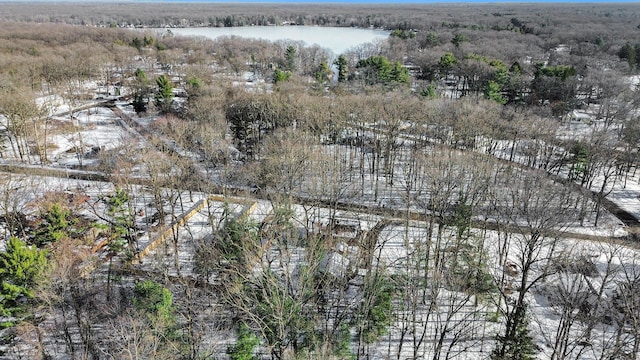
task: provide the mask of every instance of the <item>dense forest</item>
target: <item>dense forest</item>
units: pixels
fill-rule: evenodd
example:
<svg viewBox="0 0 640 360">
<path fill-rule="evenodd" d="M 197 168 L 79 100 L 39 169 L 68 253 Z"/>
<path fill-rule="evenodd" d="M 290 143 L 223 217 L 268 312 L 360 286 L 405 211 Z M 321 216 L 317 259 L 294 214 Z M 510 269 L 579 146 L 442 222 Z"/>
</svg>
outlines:
<svg viewBox="0 0 640 360">
<path fill-rule="evenodd" d="M 640 256 L 638 252 L 640 205 L 640 74 L 640 6 L 635 4 L 319 5 L 124 3 L 0 3 L 0 231 L 0 359 L 640 359 Z M 226 36 L 214 40 L 176 36 L 172 27 L 220 27 L 285 24 L 387 29 L 391 35 L 383 41 L 356 46 L 342 54 L 291 40 L 273 42 Z"/>
</svg>

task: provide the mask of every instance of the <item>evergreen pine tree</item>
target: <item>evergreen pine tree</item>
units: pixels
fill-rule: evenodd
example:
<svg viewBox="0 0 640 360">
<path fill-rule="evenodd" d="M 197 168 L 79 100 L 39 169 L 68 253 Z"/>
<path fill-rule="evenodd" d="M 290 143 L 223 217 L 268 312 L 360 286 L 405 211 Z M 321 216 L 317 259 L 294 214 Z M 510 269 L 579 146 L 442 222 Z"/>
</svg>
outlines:
<svg viewBox="0 0 640 360">
<path fill-rule="evenodd" d="M 28 247 L 26 243 L 15 237 L 11 237 L 6 244 L 6 250 L 0 253 L 0 314 L 6 316 L 11 316 L 21 312 L 24 310 L 23 306 L 20 301 L 21 298 L 31 299 L 34 295 L 34 291 L 42 277 L 47 265 L 47 254 L 46 250 L 41 250 L 35 247 Z"/>
</svg>

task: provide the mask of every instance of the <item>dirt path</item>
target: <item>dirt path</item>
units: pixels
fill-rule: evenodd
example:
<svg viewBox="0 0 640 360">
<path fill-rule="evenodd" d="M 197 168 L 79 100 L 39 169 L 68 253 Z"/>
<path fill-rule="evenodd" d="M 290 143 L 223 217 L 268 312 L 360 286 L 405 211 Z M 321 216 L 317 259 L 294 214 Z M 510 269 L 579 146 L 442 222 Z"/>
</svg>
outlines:
<svg viewBox="0 0 640 360">
<path fill-rule="evenodd" d="M 431 219 L 431 215 L 425 212 L 409 211 L 401 209 L 383 208 L 345 202 L 334 203 L 327 201 L 297 197 L 293 197 L 295 203 L 302 205 L 311 205 L 320 207 L 335 208 L 336 210 L 356 212 L 376 215 L 384 217 L 391 223 L 401 223 L 407 220 L 414 221 L 427 222 Z M 0 172 L 53 177 L 81 180 L 111 182 L 110 175 L 89 171 L 64 169 L 21 164 L 0 164 Z M 512 225 L 502 224 L 486 221 L 472 221 L 472 227 L 476 229 L 515 232 L 522 232 L 526 229 Z M 562 233 L 562 237 L 594 241 L 612 241 L 611 236 L 592 235 L 574 232 L 566 231 Z M 266 200 L 268 195 L 260 192 L 248 194 L 244 189 L 225 188 L 225 192 L 229 195 L 247 199 L 259 199 Z M 210 193 L 219 193 L 221 189 L 213 183 L 205 189 L 200 188 L 196 189 L 183 188 L 182 190 L 204 191 Z M 145 180 L 132 178 L 130 182 L 139 185 L 148 185 Z M 622 241 L 637 248 L 640 244 L 631 241 L 627 241 L 623 238 L 617 238 L 618 241 Z M 640 227 L 628 227 L 631 233 L 636 234 Z"/>
<path fill-rule="evenodd" d="M 640 218 L 635 217 L 633 214 L 621 208 L 619 205 L 605 197 L 602 201 L 602 207 L 621 221 L 624 225 L 628 227 L 628 232 L 632 234 L 640 234 Z M 453 149 L 449 146 L 415 136 L 410 134 L 400 133 L 397 137 L 410 141 L 420 143 L 438 148 L 442 148 Z M 551 174 L 547 173 L 555 182 L 568 187 L 575 191 L 581 192 L 585 191 L 585 188 L 558 175 Z M 493 156 L 498 162 L 512 165 L 519 169 L 531 171 L 544 171 L 543 169 L 535 168 L 518 162 L 512 161 L 495 156 L 486 154 L 489 156 Z M 360 129 L 377 133 L 384 136 L 384 134 L 381 130 L 374 127 L 357 124 L 349 124 Z M 591 195 L 592 201 L 597 202 L 598 192 L 590 189 L 588 191 Z M 454 149 L 462 152 L 467 151 L 476 151 L 476 150 Z"/>
<path fill-rule="evenodd" d="M 408 220 L 428 222 L 432 216 L 427 210 L 421 212 L 390 208 L 384 208 L 347 202 L 334 202 L 298 197 L 294 197 L 296 203 L 303 205 L 310 205 L 326 207 L 344 211 L 350 211 L 377 215 L 382 216 L 394 222 L 400 222 Z M 0 171 L 4 172 L 93 181 L 111 182 L 111 176 L 100 172 L 58 168 L 50 166 L 39 166 L 16 163 L 0 162 Z M 95 105 L 109 107 L 120 120 L 120 125 L 128 132 L 151 147 L 159 138 L 164 146 L 154 146 L 158 151 L 179 154 L 184 153 L 178 146 L 167 139 L 162 138 L 147 129 L 117 107 L 113 101 L 109 101 Z M 248 198 L 267 199 L 269 194 L 260 192 L 250 193 L 245 189 L 223 188 L 206 180 L 206 171 L 200 163 L 189 158 L 193 166 L 197 170 L 198 182 L 196 182 L 197 189 L 193 188 L 191 184 L 183 184 L 185 190 L 203 191 L 209 193 L 221 193 Z M 624 210 L 608 199 L 604 199 L 603 206 L 627 226 L 627 230 L 631 235 L 627 238 L 634 240 L 640 232 L 640 222 L 630 213 Z M 513 225 L 499 224 L 487 221 L 473 221 L 472 226 L 477 229 L 521 232 L 525 229 Z M 563 237 L 596 241 L 610 241 L 612 237 L 571 232 L 563 232 Z M 578 184 L 569 184 L 561 178 L 555 180 L 574 188 L 582 189 Z M 140 179 L 131 179 L 134 184 L 147 185 L 147 181 Z M 513 164 L 526 170 L 531 168 L 518 163 Z"/>
</svg>

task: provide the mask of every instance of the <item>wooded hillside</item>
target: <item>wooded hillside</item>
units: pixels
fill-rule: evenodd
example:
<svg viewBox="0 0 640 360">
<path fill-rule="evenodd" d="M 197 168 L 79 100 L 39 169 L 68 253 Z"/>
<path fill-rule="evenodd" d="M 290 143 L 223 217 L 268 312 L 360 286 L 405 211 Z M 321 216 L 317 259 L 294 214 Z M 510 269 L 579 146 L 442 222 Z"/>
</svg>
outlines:
<svg viewBox="0 0 640 360">
<path fill-rule="evenodd" d="M 637 359 L 640 355 L 640 257 L 637 248 L 640 208 L 640 118 L 638 89 L 640 60 L 640 6 L 632 4 L 298 6 L 201 4 L 0 3 L 0 228 L 5 236 L 0 243 L 0 358 L 13 359 L 452 359 Z M 276 42 L 230 37 L 214 39 L 178 37 L 170 31 L 152 32 L 143 27 L 275 25 L 282 24 L 373 27 L 389 30 L 389 38 L 335 55 L 320 46 L 285 40 Z"/>
</svg>

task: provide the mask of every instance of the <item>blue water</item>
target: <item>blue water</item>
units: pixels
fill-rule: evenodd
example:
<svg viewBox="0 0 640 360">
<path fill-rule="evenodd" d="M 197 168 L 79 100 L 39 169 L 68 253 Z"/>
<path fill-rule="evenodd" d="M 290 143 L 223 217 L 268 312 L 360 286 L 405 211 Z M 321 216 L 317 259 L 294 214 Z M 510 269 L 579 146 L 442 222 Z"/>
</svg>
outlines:
<svg viewBox="0 0 640 360">
<path fill-rule="evenodd" d="M 347 0 L 343 1 L 335 0 L 119 0 L 118 3 L 138 3 L 142 2 L 149 3 L 223 3 L 227 4 L 260 3 L 283 4 L 293 4 L 298 3 L 311 4 L 315 3 L 322 4 L 385 4 L 389 5 L 398 4 L 468 4 L 473 3 L 484 4 L 495 3 L 495 4 L 506 3 L 591 3 L 613 4 L 618 3 L 633 3 L 640 4 L 639 0 L 523 0 L 423 0 Z M 0 0 L 0 4 L 3 2 L 14 2 L 18 3 L 25 2 L 59 2 L 112 3 L 112 1 L 104 0 Z"/>
<path fill-rule="evenodd" d="M 624 3 L 633 3 L 640 4 L 639 0 L 523 0 L 422 0 L 347 0 L 343 1 L 335 0 L 119 0 L 118 3 L 138 3 L 142 2 L 149 3 L 214 3 L 237 4 L 262 3 L 281 4 L 293 4 L 298 3 L 311 4 L 315 3 L 322 4 L 385 4 L 389 5 L 398 4 L 465 4 L 476 3 L 480 4 L 521 3 L 588 3 L 592 4 L 597 3 L 607 4 Z M 66 2 L 89 3 L 113 3 L 112 1 L 104 0 L 0 0 L 0 4 L 4 2 L 24 3 L 43 2 L 62 3 Z"/>
<path fill-rule="evenodd" d="M 276 4 L 281 3 L 302 3 L 311 4 L 315 3 L 330 4 L 396 4 L 438 4 L 446 3 L 450 4 L 461 3 L 638 3 L 638 0 L 547 0 L 455 0 L 450 1 L 444 0 L 348 0 L 344 1 L 332 0 L 129 0 L 132 2 L 155 2 L 178 3 L 272 3 Z"/>
<path fill-rule="evenodd" d="M 523 0 L 425 0 L 347 0 L 343 1 L 335 0 L 119 0 L 118 3 L 134 3 L 138 2 L 155 3 L 225 3 L 230 4 L 239 3 L 261 3 L 284 4 L 291 4 L 300 3 L 311 4 L 315 3 L 322 4 L 386 4 L 390 5 L 397 4 L 454 4 L 459 3 L 463 4 L 476 3 L 634 3 L 638 4 L 639 0 Z M 80 2 L 105 3 L 109 3 L 112 1 L 102 0 L 5 0 L 0 0 L 0 4 L 4 2 Z"/>
</svg>

